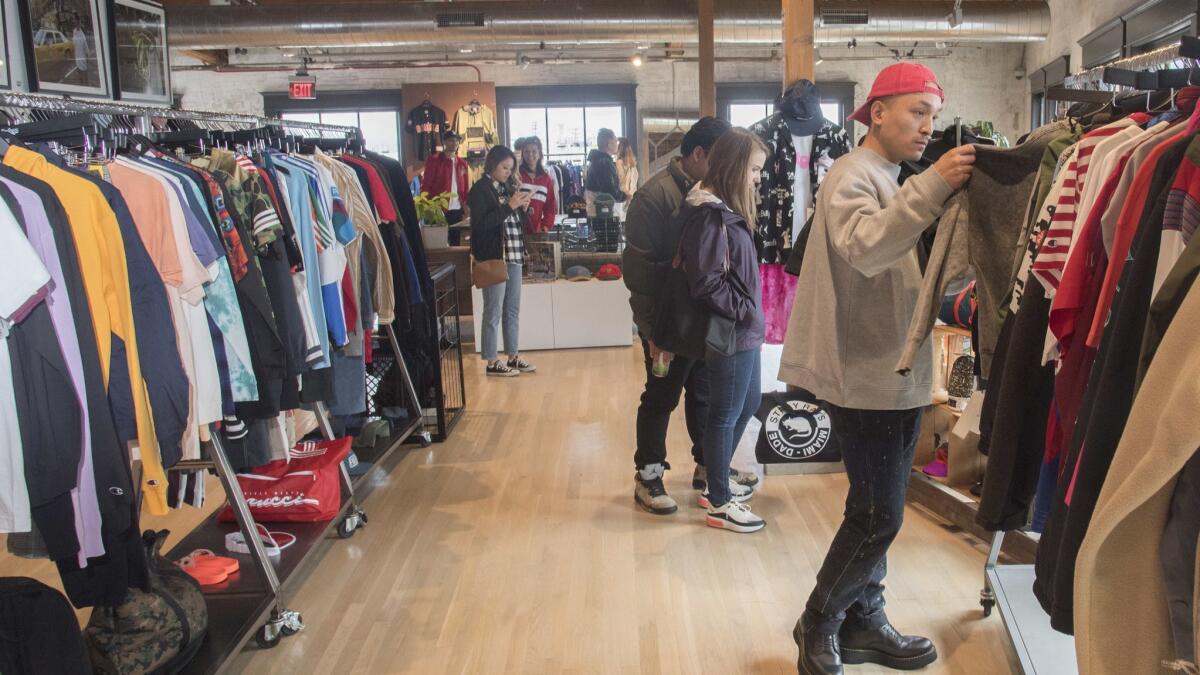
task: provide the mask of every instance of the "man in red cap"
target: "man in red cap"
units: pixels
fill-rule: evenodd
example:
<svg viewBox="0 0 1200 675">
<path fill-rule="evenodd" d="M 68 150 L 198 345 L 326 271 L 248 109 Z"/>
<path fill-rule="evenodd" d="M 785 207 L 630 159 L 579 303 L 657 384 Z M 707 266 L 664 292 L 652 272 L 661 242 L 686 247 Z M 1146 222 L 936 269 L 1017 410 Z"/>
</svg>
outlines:
<svg viewBox="0 0 1200 675">
<path fill-rule="evenodd" d="M 843 663 L 873 663 L 903 670 L 921 668 L 937 659 L 935 645 L 924 637 L 904 636 L 891 626 L 884 611 L 883 588 L 887 550 L 900 530 L 922 409 L 931 403 L 932 349 L 927 342 L 907 378 L 897 374 L 894 367 L 904 347 L 908 326 L 917 305 L 922 276 L 915 247 L 920 236 L 942 213 L 946 200 L 971 176 L 974 146 L 959 147 L 943 155 L 932 167 L 899 185 L 900 161 L 921 159 L 945 96 L 933 72 L 918 63 L 897 63 L 879 72 L 865 103 L 850 118 L 869 127 L 863 145 L 835 162 L 820 187 L 781 362 L 780 380 L 809 391 L 827 404 L 849 481 L 844 520 L 831 545 L 793 636 L 800 647 L 800 675 L 841 675 Z"/>
</svg>

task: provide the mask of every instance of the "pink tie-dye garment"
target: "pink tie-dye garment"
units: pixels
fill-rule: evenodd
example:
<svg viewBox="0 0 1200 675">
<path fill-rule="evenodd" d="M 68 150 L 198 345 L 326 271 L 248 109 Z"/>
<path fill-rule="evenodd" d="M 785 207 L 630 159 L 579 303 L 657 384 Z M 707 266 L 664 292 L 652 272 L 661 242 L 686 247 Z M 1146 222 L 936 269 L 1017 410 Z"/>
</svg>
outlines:
<svg viewBox="0 0 1200 675">
<path fill-rule="evenodd" d="M 775 345 L 783 344 L 796 291 L 798 278 L 786 272 L 783 264 L 761 264 L 760 269 L 763 308 L 766 330 L 765 343 Z"/>
</svg>

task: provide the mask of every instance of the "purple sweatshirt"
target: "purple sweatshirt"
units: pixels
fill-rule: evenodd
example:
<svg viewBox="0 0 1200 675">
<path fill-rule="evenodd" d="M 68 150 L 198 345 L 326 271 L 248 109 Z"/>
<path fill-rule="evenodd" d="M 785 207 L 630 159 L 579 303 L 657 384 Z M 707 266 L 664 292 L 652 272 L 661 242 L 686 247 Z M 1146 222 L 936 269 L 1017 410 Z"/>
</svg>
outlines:
<svg viewBox="0 0 1200 675">
<path fill-rule="evenodd" d="M 760 348 L 765 339 L 765 323 L 762 308 L 758 257 L 753 237 L 744 220 L 714 195 L 698 185 L 689 192 L 677 215 L 681 222 L 680 250 L 692 297 L 711 311 L 736 321 L 736 351 L 741 352 Z M 750 293 L 749 299 L 738 292 L 726 276 L 725 261 L 728 256 L 730 274 L 735 274 Z"/>
</svg>

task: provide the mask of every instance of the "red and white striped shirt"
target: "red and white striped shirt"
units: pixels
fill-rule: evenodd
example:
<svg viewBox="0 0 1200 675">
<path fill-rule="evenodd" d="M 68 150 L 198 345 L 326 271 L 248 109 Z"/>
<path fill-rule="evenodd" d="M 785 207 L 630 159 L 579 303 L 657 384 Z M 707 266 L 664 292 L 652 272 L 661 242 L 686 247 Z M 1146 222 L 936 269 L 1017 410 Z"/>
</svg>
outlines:
<svg viewBox="0 0 1200 675">
<path fill-rule="evenodd" d="M 1086 179 L 1092 156 L 1100 142 L 1130 126 L 1140 123 L 1140 118 L 1135 114 L 1086 134 L 1075 147 L 1075 155 L 1061 175 L 1061 189 L 1050 213 L 1050 224 L 1042 240 L 1040 248 L 1031 266 L 1031 274 L 1045 287 L 1047 298 L 1053 298 L 1062 279 L 1062 274 L 1069 256 L 1077 227 L 1082 225 L 1082 219 L 1077 217 L 1084 184 Z"/>
</svg>

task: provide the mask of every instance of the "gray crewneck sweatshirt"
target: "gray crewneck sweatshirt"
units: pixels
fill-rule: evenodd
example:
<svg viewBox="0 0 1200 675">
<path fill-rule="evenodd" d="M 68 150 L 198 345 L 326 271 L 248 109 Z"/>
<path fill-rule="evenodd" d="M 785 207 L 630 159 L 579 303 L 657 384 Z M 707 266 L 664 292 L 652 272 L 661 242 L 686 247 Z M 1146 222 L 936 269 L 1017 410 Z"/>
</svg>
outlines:
<svg viewBox="0 0 1200 675">
<path fill-rule="evenodd" d="M 914 409 L 931 404 L 932 351 L 927 339 L 916 352 L 909 377 L 895 373 L 918 300 L 922 279 L 915 245 L 921 233 L 941 215 L 952 190 L 936 171 L 928 170 L 907 180 L 902 188 L 898 183 L 900 167 L 871 150 L 861 147 L 836 160 L 817 194 L 816 210 L 785 341 L 779 377 L 783 382 L 806 389 L 822 400 L 841 407 L 878 410 Z"/>
</svg>

